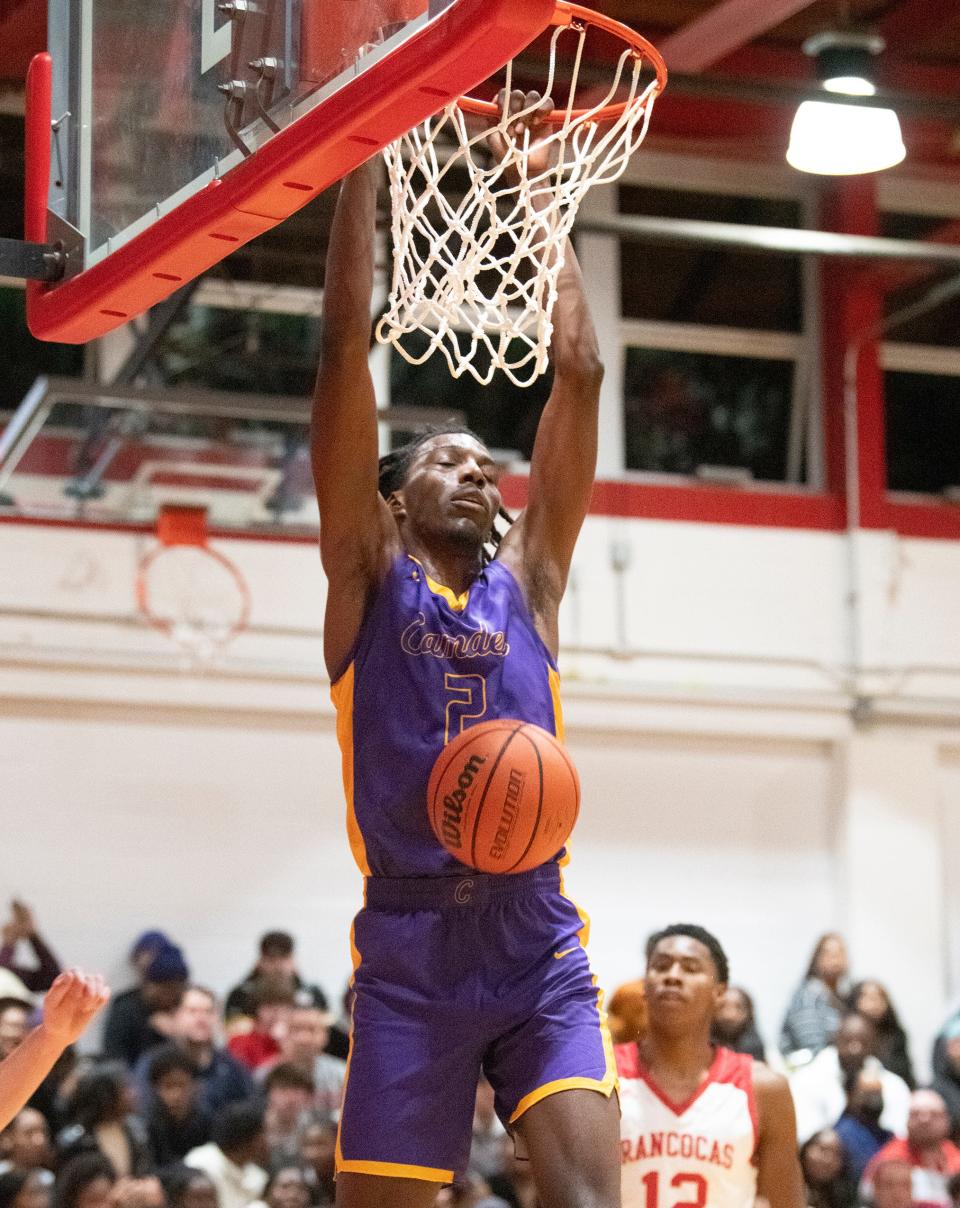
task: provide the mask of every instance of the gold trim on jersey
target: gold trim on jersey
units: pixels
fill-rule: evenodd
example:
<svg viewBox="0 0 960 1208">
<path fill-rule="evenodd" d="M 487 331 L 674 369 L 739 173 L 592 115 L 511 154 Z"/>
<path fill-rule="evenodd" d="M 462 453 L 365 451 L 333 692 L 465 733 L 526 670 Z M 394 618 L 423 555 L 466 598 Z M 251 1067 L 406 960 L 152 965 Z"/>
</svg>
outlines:
<svg viewBox="0 0 960 1208">
<path fill-rule="evenodd" d="M 452 589 L 432 579 L 419 559 L 410 554 L 406 555 L 421 568 L 427 585 L 430 591 L 444 599 L 454 612 L 463 612 L 467 606 L 470 592 L 469 588 L 460 595 L 456 595 Z"/>
<path fill-rule="evenodd" d="M 356 817 L 354 797 L 354 757 L 353 724 L 355 665 L 352 661 L 348 668 L 331 688 L 331 697 L 336 713 L 336 734 L 342 757 L 342 770 L 346 802 L 346 821 L 349 843 L 354 858 L 364 876 L 371 875 L 364 840 Z"/>
</svg>

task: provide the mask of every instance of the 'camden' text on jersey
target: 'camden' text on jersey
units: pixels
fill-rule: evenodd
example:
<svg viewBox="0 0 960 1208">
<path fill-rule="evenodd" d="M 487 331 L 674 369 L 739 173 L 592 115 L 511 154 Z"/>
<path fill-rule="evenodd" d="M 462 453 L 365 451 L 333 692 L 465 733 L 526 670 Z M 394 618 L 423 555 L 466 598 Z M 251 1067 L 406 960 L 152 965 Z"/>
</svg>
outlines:
<svg viewBox="0 0 960 1208">
<path fill-rule="evenodd" d="M 505 657 L 509 654 L 510 648 L 504 631 L 491 632 L 483 629 L 457 635 L 426 631 L 426 616 L 419 612 L 416 618 L 404 631 L 401 637 L 401 647 L 406 653 L 417 656 L 425 655 L 443 659 L 483 657 L 491 655 Z"/>
</svg>

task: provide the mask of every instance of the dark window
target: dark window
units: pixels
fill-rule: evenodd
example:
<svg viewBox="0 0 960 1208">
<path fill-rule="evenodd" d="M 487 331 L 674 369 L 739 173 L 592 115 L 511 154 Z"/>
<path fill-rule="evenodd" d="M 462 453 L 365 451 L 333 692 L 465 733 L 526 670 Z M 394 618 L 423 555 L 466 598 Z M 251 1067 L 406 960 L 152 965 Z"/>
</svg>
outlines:
<svg viewBox="0 0 960 1208">
<path fill-rule="evenodd" d="M 960 487 L 960 377 L 948 377 L 902 372 L 888 372 L 885 377 L 886 433 L 888 488 L 897 491 L 938 493 L 949 487 Z"/>
<path fill-rule="evenodd" d="M 265 394 L 308 396 L 312 391 L 318 357 L 319 321 L 311 316 L 196 306 L 190 308 L 183 319 L 173 325 L 165 337 L 158 357 L 164 382 L 169 385 L 195 385 L 218 390 Z"/>
<path fill-rule="evenodd" d="M 884 313 L 888 319 L 915 307 L 917 311 L 907 321 L 888 326 L 885 338 L 898 342 L 950 346 L 955 345 L 960 324 L 960 300 L 956 297 L 941 301 L 937 298 L 940 288 L 953 271 L 946 265 L 915 260 L 886 263 L 879 268 L 885 285 L 884 298 Z M 957 239 L 958 220 L 935 216 L 910 214 L 882 213 L 880 228 L 882 236 L 897 239 L 955 244 Z M 932 290 L 936 305 L 924 306 Z"/>
<path fill-rule="evenodd" d="M 748 469 L 757 480 L 781 481 L 785 480 L 793 362 L 630 348 L 626 349 L 625 392 L 626 463 L 628 469 L 689 475 L 704 467 L 735 467 Z"/>
<path fill-rule="evenodd" d="M 504 373 L 497 370 L 489 386 L 482 386 L 469 374 L 455 380 L 451 375 L 445 358 L 438 352 L 420 365 L 411 365 L 394 350 L 391 354 L 391 402 L 393 406 L 409 405 L 464 412 L 469 426 L 492 448 L 518 451 L 526 461 L 531 455 L 538 422 L 552 385 L 552 373 L 548 372 L 528 387 L 516 387 Z M 406 339 L 405 345 L 413 355 L 428 347 L 428 338 L 420 333 L 414 333 Z M 468 344 L 469 338 L 465 333 L 458 336 L 463 346 Z"/>
<path fill-rule="evenodd" d="M 799 257 L 746 252 L 726 247 L 670 246 L 626 240 L 622 243 L 621 266 L 623 315 L 632 318 L 794 332 L 802 328 L 801 266 Z M 796 201 L 719 195 L 633 187 L 620 188 L 621 213 L 797 228 L 800 224 L 800 208 Z"/>
</svg>

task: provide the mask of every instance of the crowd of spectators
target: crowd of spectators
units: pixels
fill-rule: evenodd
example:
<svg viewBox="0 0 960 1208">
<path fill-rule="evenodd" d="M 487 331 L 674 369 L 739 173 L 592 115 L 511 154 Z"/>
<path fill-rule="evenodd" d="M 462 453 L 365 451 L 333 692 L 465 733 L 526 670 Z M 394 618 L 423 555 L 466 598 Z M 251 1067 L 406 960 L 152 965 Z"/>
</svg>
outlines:
<svg viewBox="0 0 960 1208">
<path fill-rule="evenodd" d="M 349 990 L 336 1019 L 323 991 L 300 975 L 292 936 L 276 930 L 263 935 L 255 963 L 221 1002 L 214 991 L 192 980 L 186 957 L 174 941 L 157 930 L 139 936 L 130 952 L 133 984 L 110 1001 L 97 1057 L 66 1053 L 25 1108 L 0 1135 L 0 1208 L 322 1208 L 333 1203 L 336 1130 L 349 1044 Z M 847 952 L 841 936 L 822 937 L 790 1002 L 777 1047 L 763 1043 L 749 992 L 729 986 L 715 1018 L 715 1041 L 767 1062 L 788 1075 L 796 1109 L 799 1151 L 810 1208 L 960 1208 L 960 1049 L 960 1011 L 947 1021 L 933 1049 L 933 1083 L 918 1090 L 905 1033 L 886 988 L 874 979 L 849 985 Z M 437 1200 L 445 1208 L 538 1208 L 528 1165 L 519 1159 L 494 1111 L 492 1089 L 482 1079 L 477 1093 L 471 1172 Z M 0 1060 L 20 1044 L 31 1026 L 37 996 L 50 986 L 60 967 L 28 907 L 14 902 L 0 945 Z M 643 982 L 622 985 L 610 1000 L 610 1018 L 615 1040 L 635 1039 L 645 1028 Z"/>
</svg>

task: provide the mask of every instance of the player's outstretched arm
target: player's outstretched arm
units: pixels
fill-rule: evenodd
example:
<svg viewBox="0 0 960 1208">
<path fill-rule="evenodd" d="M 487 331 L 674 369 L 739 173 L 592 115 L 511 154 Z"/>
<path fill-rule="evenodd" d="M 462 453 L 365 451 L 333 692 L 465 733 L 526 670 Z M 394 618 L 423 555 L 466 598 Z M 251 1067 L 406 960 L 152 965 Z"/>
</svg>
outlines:
<svg viewBox="0 0 960 1208">
<path fill-rule="evenodd" d="M 329 586 L 325 631 L 325 656 L 330 675 L 340 674 L 355 642 L 371 590 L 379 578 L 385 546 L 395 525 L 378 494 L 378 439 L 375 395 L 368 362 L 370 344 L 376 209 L 375 163 L 369 162 L 344 179 L 336 208 L 326 264 L 321 356 L 312 410 L 311 457 L 320 514 L 320 550 Z"/>
<path fill-rule="evenodd" d="M 797 1153 L 797 1136 L 794 1106 L 787 1079 L 757 1062 L 754 1066 L 754 1084 L 758 1113 L 758 1200 L 763 1199 L 773 1208 L 803 1208 L 805 1201 L 803 1181 Z"/>
<path fill-rule="evenodd" d="M 500 556 L 517 557 L 530 608 L 545 639 L 555 655 L 558 647 L 557 612 L 566 584 L 574 547 L 588 509 L 596 466 L 599 399 L 603 373 L 594 326 L 590 315 L 578 260 L 568 241 L 563 268 L 559 274 L 551 355 L 555 374 L 553 387 L 539 422 L 531 461 L 528 504 L 519 522 L 509 534 L 518 545 Z"/>
<path fill-rule="evenodd" d="M 78 1039 L 96 1013 L 109 999 L 109 991 L 101 978 L 72 970 L 58 975 L 45 997 L 43 1007 L 43 1020 L 0 1065 L 0 1130 L 6 1127 L 42 1082 L 66 1047 Z"/>
<path fill-rule="evenodd" d="M 555 654 L 558 646 L 557 611 L 566 583 L 574 547 L 588 509 L 596 465 L 599 400 L 603 374 L 596 332 L 588 305 L 579 263 L 569 239 L 563 247 L 563 264 L 558 277 L 550 353 L 554 371 L 554 385 L 539 422 L 531 462 L 527 508 L 501 546 L 500 555 L 523 581 L 527 600 L 542 635 Z M 552 107 L 550 98 L 516 92 L 508 99 L 501 93 L 500 103 L 532 115 L 518 123 L 529 127 L 532 147 L 528 160 L 532 175 L 546 169 L 549 152 L 545 143 L 538 144 L 544 113 Z M 546 189 L 533 202 L 541 208 L 552 202 Z M 490 138 L 494 155 L 503 153 L 502 142 L 495 135 Z M 543 254 L 554 257 L 559 249 L 549 246 Z"/>
</svg>

